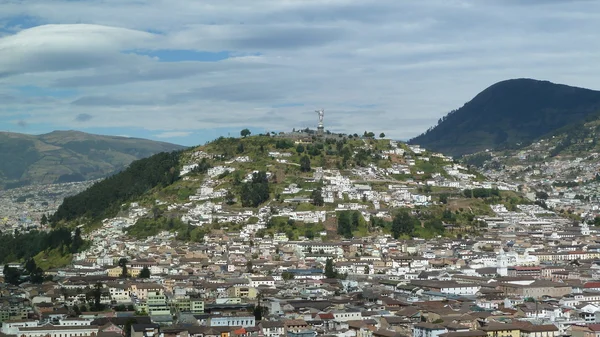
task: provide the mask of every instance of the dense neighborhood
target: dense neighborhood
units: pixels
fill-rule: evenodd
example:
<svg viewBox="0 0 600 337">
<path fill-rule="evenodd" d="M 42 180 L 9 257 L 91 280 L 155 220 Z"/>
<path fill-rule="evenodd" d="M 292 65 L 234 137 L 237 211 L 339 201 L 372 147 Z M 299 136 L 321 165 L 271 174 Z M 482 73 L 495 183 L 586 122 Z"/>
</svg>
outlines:
<svg viewBox="0 0 600 337">
<path fill-rule="evenodd" d="M 181 203 L 157 199 L 151 203 L 132 202 L 117 217 L 104 219 L 100 226 L 82 235 L 89 244 L 83 251 L 74 254 L 69 266 L 45 270 L 45 282 L 2 283 L 0 302 L 1 335 L 38 337 L 195 336 L 302 336 L 372 337 L 377 336 L 446 337 L 590 337 L 600 333 L 600 244 L 594 223 L 598 206 L 592 185 L 552 184 L 552 181 L 567 181 L 570 177 L 557 173 L 569 170 L 571 164 L 555 162 L 516 178 L 510 176 L 521 164 L 498 171 L 483 168 L 478 171 L 443 155 L 391 141 L 380 155 L 403 158 L 383 167 L 373 164 L 347 169 L 312 167 L 302 182 L 286 184 L 277 197 L 254 209 L 229 207 L 235 202 L 221 180 L 253 160 L 243 155 L 210 167 L 198 178 L 197 167 L 215 156 L 202 150 L 194 151 L 181 170 L 182 182 L 195 182 L 199 187 Z M 389 232 L 375 225 L 380 222 L 395 221 L 395 210 L 402 207 L 411 217 L 436 207 L 462 207 L 466 199 L 472 227 L 455 224 L 456 216 L 446 208 L 439 233 L 424 239 L 406 232 Z M 48 227 L 38 219 L 54 206 L 30 188 L 2 195 L 12 202 L 3 225 L 6 232 Z M 167 229 L 154 235 L 133 235 L 131 230 L 159 209 L 178 215 L 176 220 L 200 229 L 209 228 L 200 240 L 179 240 L 178 233 Z M 344 213 L 368 230 L 359 236 L 360 229 L 339 232 Z M 292 152 L 283 150 L 267 154 L 280 165 L 292 164 Z M 441 162 L 441 172 L 422 172 L 423 162 Z M 522 193 L 527 197 L 506 202 L 501 193 Z M 4 267 L 4 278 L 7 272 L 28 267 L 16 261 Z M 580 180 L 595 184 L 594 166 Z M 480 209 L 471 208 L 481 200 L 499 200 Z M 316 185 L 324 206 L 314 208 Z M 242 182 L 251 182 L 256 172 L 244 173 Z M 29 206 L 29 220 L 16 216 Z M 266 170 L 265 177 L 271 178 L 278 173 Z M 68 190 L 66 186 L 58 185 L 52 188 Z"/>
</svg>

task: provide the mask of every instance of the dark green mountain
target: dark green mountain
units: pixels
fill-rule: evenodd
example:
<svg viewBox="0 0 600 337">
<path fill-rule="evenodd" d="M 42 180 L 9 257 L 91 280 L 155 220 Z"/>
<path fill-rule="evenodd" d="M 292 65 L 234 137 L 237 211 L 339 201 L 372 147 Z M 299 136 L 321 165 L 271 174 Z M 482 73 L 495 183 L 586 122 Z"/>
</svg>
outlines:
<svg viewBox="0 0 600 337">
<path fill-rule="evenodd" d="M 27 184 L 67 182 L 88 180 L 104 177 L 122 169 L 135 160 L 147 157 L 157 153 L 182 149 L 182 146 L 167 143 L 135 138 L 96 135 L 73 131 L 56 131 L 41 135 L 32 135 L 0 132 L 0 187 L 8 188 Z"/>
<path fill-rule="evenodd" d="M 497 83 L 487 88 L 462 107 L 450 113 L 441 119 L 436 126 L 409 141 L 410 144 L 419 144 L 429 149 L 456 156 L 477 152 L 487 149 L 514 148 L 527 145 L 533 141 L 567 126 L 596 118 L 600 109 L 600 91 L 596 91 L 530 79 L 514 79 Z"/>
</svg>

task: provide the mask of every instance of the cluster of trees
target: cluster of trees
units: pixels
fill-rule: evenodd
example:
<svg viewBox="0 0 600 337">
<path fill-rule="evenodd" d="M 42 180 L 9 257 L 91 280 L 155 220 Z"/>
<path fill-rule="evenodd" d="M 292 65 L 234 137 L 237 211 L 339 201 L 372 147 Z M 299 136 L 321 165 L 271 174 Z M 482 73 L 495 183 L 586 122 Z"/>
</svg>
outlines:
<svg viewBox="0 0 600 337">
<path fill-rule="evenodd" d="M 301 154 L 305 153 L 311 156 L 317 156 L 321 155 L 324 148 L 324 145 L 321 143 L 316 143 L 314 144 L 309 144 L 305 147 L 304 145 L 300 144 L 298 144 L 296 148 L 296 153 Z"/>
<path fill-rule="evenodd" d="M 401 210 L 394 216 L 391 229 L 392 235 L 396 240 L 402 235 L 411 235 L 414 231 L 415 227 L 421 224 L 418 218 L 411 216 L 407 210 Z"/>
<path fill-rule="evenodd" d="M 575 181 L 554 181 L 552 185 L 556 187 L 566 187 L 571 188 L 579 186 L 579 183 Z"/>
<path fill-rule="evenodd" d="M 257 207 L 268 200 L 270 195 L 269 190 L 269 185 L 267 175 L 265 171 L 260 171 L 253 174 L 251 181 L 242 184 L 241 189 L 240 196 L 241 202 L 243 207 Z"/>
<path fill-rule="evenodd" d="M 353 238 L 353 232 L 359 228 L 361 222 L 362 216 L 359 211 L 342 211 L 337 213 L 337 233 L 347 238 Z"/>
<path fill-rule="evenodd" d="M 74 196 L 65 198 L 62 204 L 50 219 L 51 223 L 55 225 L 60 222 L 74 220 L 84 217 L 94 220 L 98 220 L 116 215 L 120 209 L 121 204 L 134 198 L 139 197 L 151 189 L 158 186 L 166 187 L 179 179 L 179 163 L 181 151 L 169 153 L 160 153 L 150 157 L 133 162 L 127 169 L 95 184 L 88 189 Z"/>
<path fill-rule="evenodd" d="M 322 190 L 319 186 L 319 188 L 314 189 L 311 194 L 312 204 L 319 207 L 324 205 L 324 199 L 322 195 Z"/>
<path fill-rule="evenodd" d="M 467 189 L 463 190 L 463 194 L 465 198 L 483 198 L 498 197 L 500 196 L 500 192 L 498 188 L 493 188 L 489 189 L 483 188 L 476 188 L 474 189 Z"/>
<path fill-rule="evenodd" d="M 436 235 L 441 235 L 446 231 L 442 221 L 455 221 L 456 219 L 455 215 L 448 209 L 444 210 L 441 214 L 436 215 L 432 214 L 422 216 L 422 220 L 418 215 L 412 215 L 407 209 L 402 209 L 395 214 L 391 226 L 392 236 L 396 239 L 403 235 L 417 235 L 426 237 L 430 237 Z"/>
<path fill-rule="evenodd" d="M 150 218 L 139 218 L 134 225 L 125 229 L 125 232 L 129 235 L 136 238 L 141 239 L 156 235 L 163 231 L 177 233 L 176 239 L 182 241 L 203 242 L 208 230 L 207 228 L 194 226 L 183 222 L 178 218 L 170 215 L 157 215 L 156 217 Z"/>
<path fill-rule="evenodd" d="M 275 144 L 275 148 L 278 149 L 289 149 L 294 147 L 294 143 L 292 140 L 288 139 L 278 139 Z"/>
<path fill-rule="evenodd" d="M 161 216 L 157 215 L 156 217 L 150 218 L 139 218 L 134 225 L 129 227 L 125 228 L 125 232 L 132 237 L 139 239 L 143 239 L 151 236 L 155 236 L 163 231 L 176 232 L 188 231 L 188 224 L 184 223 L 180 219 L 175 217 Z"/>
<path fill-rule="evenodd" d="M 69 229 L 62 228 L 46 232 L 31 231 L 27 233 L 7 234 L 0 234 L 0 263 L 7 263 L 17 261 L 29 260 L 41 252 L 54 249 L 58 249 L 66 254 L 79 252 L 86 244 L 81 236 L 81 231 L 78 227 L 73 234 Z"/>
</svg>

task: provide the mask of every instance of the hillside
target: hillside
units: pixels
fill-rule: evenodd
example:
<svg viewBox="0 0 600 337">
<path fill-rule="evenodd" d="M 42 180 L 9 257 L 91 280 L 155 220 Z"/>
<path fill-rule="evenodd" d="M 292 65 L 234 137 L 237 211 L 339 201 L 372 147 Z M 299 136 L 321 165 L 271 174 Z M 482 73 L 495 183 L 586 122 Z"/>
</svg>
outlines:
<svg viewBox="0 0 600 337">
<path fill-rule="evenodd" d="M 491 214 L 489 203 L 513 203 L 520 199 L 497 189 L 481 188 L 482 177 L 454 164 L 450 158 L 389 140 L 339 135 L 322 137 L 287 135 L 261 135 L 243 138 L 221 138 L 202 146 L 168 154 L 160 154 L 133 163 L 128 169 L 96 184 L 84 192 L 66 199 L 51 219 L 52 226 L 86 225 L 92 229 L 126 221 L 125 231 L 131 238 L 142 239 L 168 231 L 185 241 L 202 241 L 207 234 L 223 231 L 240 232 L 249 224 L 259 224 L 256 235 L 260 237 L 284 233 L 290 238 L 325 236 L 329 239 L 367 235 L 382 232 L 395 236 L 404 235 L 431 237 L 446 233 L 442 222 L 451 221 L 460 227 L 474 231 L 478 229 L 477 215 Z M 419 208 L 424 210 L 413 214 L 402 213 L 396 223 L 391 222 L 400 209 Z M 478 192 L 468 198 L 458 186 L 459 181 Z M 377 218 L 361 215 L 382 208 L 387 215 Z M 434 180 L 440 185 L 434 188 L 425 183 Z M 119 219 L 102 223 L 105 218 Z M 354 211 L 363 208 L 364 213 Z"/>
<path fill-rule="evenodd" d="M 455 156 L 478 152 L 486 149 L 513 148 L 529 144 L 533 141 L 560 129 L 590 119 L 594 119 L 600 111 L 600 91 L 596 91 L 530 79 L 514 79 L 497 83 L 487 88 L 462 107 L 450 113 L 441 119 L 437 125 L 421 135 L 410 140 L 409 144 L 419 144 L 427 148 Z"/>
<path fill-rule="evenodd" d="M 142 139 L 122 137 L 94 135 L 75 131 L 56 131 L 46 134 L 34 135 L 0 132 L 0 185 L 7 188 L 29 184 L 42 184 L 62 182 L 80 181 L 104 177 L 122 169 L 135 160 L 147 157 L 159 152 L 178 150 L 183 148 L 182 146 Z"/>
</svg>

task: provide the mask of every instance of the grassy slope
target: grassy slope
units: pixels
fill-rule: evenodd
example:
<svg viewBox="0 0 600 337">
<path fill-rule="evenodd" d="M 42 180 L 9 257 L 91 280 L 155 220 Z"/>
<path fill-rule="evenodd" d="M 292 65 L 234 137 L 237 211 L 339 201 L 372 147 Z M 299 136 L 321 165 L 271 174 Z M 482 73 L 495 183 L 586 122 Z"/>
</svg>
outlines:
<svg viewBox="0 0 600 337">
<path fill-rule="evenodd" d="M 56 131 L 51 133 L 37 136 L 12 133 L 0 133 L 0 183 L 23 181 L 28 181 L 34 183 L 53 183 L 63 175 L 72 175 L 87 179 L 93 179 L 102 177 L 124 168 L 133 161 L 159 152 L 170 151 L 182 148 L 176 145 L 140 139 L 94 135 L 72 131 Z"/>
</svg>

